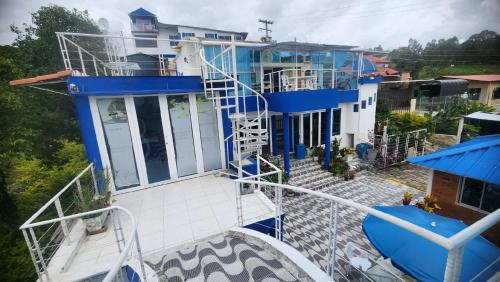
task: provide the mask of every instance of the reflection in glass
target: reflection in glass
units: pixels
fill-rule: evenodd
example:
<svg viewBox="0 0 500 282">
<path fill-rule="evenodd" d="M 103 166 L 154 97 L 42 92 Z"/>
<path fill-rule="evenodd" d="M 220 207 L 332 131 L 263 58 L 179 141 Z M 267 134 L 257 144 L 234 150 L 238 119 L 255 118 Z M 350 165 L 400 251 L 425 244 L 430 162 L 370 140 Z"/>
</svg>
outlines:
<svg viewBox="0 0 500 282">
<path fill-rule="evenodd" d="M 128 119 L 124 98 L 106 98 L 104 99 L 97 99 L 97 104 L 103 127 L 108 152 L 115 185 L 117 190 L 131 187 L 139 185 L 139 180 L 136 165 Z"/>
<path fill-rule="evenodd" d="M 202 149 L 204 167 L 204 171 L 208 171 L 220 169 L 222 166 L 220 153 L 218 127 L 217 118 L 214 106 L 212 102 L 208 100 L 202 95 L 198 95 L 196 100 L 197 102 L 197 109 Z"/>
<path fill-rule="evenodd" d="M 176 95 L 167 97 L 173 137 L 175 151 L 176 153 L 176 159 L 178 175 L 180 177 L 197 173 L 196 159 L 193 138 L 189 100 L 188 95 Z"/>
<path fill-rule="evenodd" d="M 158 97 L 153 96 L 151 97 L 138 97 L 134 98 L 141 139 L 141 140 L 149 183 L 153 183 L 170 179 L 169 169 L 163 131 Z"/>
</svg>

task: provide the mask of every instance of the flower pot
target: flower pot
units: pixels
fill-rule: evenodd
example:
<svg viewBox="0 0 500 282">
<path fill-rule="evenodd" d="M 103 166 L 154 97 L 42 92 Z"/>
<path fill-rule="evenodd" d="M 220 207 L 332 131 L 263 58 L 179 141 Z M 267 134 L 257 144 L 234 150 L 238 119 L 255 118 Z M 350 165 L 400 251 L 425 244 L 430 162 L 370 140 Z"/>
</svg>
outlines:
<svg viewBox="0 0 500 282">
<path fill-rule="evenodd" d="M 86 227 L 87 233 L 88 235 L 92 235 L 102 233 L 106 231 L 107 230 L 107 226 L 105 224 L 106 219 L 108 215 L 107 211 L 100 214 L 93 216 L 94 217 L 83 218 L 83 221 Z"/>
<path fill-rule="evenodd" d="M 310 157 L 313 155 L 314 149 L 315 148 L 308 148 L 306 149 L 307 153 L 307 156 Z"/>
<path fill-rule="evenodd" d="M 254 192 L 254 185 L 246 183 L 244 183 L 241 187 L 240 185 L 240 189 L 241 195 L 243 195 L 250 194 Z"/>
<path fill-rule="evenodd" d="M 316 156 L 314 156 L 313 159 L 313 161 L 318 161 L 318 157 Z"/>
<path fill-rule="evenodd" d="M 402 201 L 404 206 L 405 205 L 409 205 L 411 203 L 411 199 L 408 200 L 404 199 Z"/>
</svg>

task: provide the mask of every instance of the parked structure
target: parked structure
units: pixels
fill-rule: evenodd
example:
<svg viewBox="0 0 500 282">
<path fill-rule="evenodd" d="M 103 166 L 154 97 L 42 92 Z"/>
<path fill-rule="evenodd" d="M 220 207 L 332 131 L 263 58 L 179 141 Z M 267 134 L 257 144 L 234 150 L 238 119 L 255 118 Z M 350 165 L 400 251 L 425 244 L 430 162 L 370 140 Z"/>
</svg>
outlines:
<svg viewBox="0 0 500 282">
<path fill-rule="evenodd" d="M 500 107 L 500 74 L 492 74 L 488 75 L 472 75 L 450 76 L 443 76 L 444 79 L 461 79 L 469 81 L 468 89 L 468 93 L 477 94 L 479 95 L 479 101 L 490 106 L 496 107 Z"/>
<path fill-rule="evenodd" d="M 437 198 L 440 208 L 434 212 L 462 220 L 467 224 L 471 224 L 500 208 L 500 157 L 500 135 L 490 135 L 477 137 L 469 141 L 423 156 L 409 158 L 408 162 L 433 169 L 428 183 L 427 194 Z M 487 232 L 487 237 L 498 245 L 500 244 L 500 223 Z"/>
</svg>

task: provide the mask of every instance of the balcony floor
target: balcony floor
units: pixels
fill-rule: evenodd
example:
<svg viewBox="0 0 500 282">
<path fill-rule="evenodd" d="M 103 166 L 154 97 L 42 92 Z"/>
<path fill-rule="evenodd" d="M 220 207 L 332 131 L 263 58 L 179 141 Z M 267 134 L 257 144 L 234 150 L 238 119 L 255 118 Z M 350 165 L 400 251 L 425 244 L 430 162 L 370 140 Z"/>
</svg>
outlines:
<svg viewBox="0 0 500 282">
<path fill-rule="evenodd" d="M 237 225 L 236 204 L 235 190 L 233 181 L 227 178 L 209 175 L 114 196 L 112 205 L 118 205 L 130 210 L 133 214 L 138 224 L 138 232 L 143 255 L 147 260 L 161 257 L 165 254 L 190 245 L 205 238 L 221 233 Z M 53 281 L 63 281 L 79 279 L 105 271 L 114 263 L 118 256 L 118 250 L 113 230 L 113 226 L 108 216 L 108 230 L 100 234 L 85 237 L 81 246 L 68 271 L 62 273 L 58 271 L 64 263 L 65 254 L 70 246 L 64 243 L 60 247 L 49 266 L 49 272 Z M 244 225 L 274 216 L 272 203 L 259 192 L 241 196 L 244 215 Z M 124 216 L 120 216 L 126 239 L 131 227 L 130 221 Z M 73 228 L 72 232 L 83 232 L 81 225 L 79 229 Z M 132 254 L 136 254 L 135 245 Z"/>
</svg>

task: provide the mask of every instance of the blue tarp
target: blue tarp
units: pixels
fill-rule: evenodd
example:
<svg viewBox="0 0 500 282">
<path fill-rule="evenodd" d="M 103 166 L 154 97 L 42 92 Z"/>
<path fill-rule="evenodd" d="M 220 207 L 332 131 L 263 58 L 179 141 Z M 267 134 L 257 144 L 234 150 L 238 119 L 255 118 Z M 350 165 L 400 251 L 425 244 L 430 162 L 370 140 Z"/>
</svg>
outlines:
<svg viewBox="0 0 500 282">
<path fill-rule="evenodd" d="M 448 251 L 440 246 L 417 235 L 369 214 L 363 222 L 363 230 L 374 247 L 386 258 L 390 258 L 394 266 L 421 281 L 443 281 Z M 437 215 L 426 212 L 413 206 L 375 206 L 374 208 L 412 223 L 445 237 L 450 237 L 468 226 L 458 220 Z M 500 257 L 500 249 L 483 237 L 479 236 L 465 244 L 460 281 L 469 281 L 494 261 Z M 500 270 L 500 263 L 497 262 L 494 267 L 484 273 L 478 281 L 486 281 L 482 278 L 493 276 L 495 272 Z M 435 221 L 435 226 L 430 224 Z"/>
</svg>

